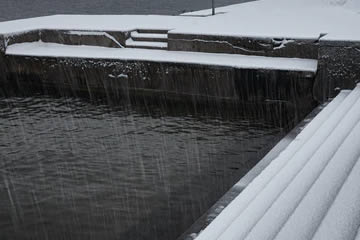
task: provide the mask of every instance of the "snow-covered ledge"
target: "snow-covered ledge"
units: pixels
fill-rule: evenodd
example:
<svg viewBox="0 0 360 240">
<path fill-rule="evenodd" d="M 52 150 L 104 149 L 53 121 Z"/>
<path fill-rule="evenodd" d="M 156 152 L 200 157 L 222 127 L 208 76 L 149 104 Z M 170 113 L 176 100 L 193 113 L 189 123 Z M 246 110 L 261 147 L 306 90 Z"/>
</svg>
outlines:
<svg viewBox="0 0 360 240">
<path fill-rule="evenodd" d="M 360 239 L 359 223 L 360 209 L 358 202 L 360 198 L 360 189 L 358 185 L 360 168 L 360 150 L 357 139 L 360 135 L 360 87 L 359 85 L 352 91 L 343 91 L 326 107 L 317 115 L 285 150 L 258 176 L 254 179 L 246 189 L 225 208 L 222 212 L 196 239 L 201 240 L 207 240 L 252 239 L 256 240 L 273 239 L 285 240 L 292 239 L 300 240 L 309 239 L 329 240 L 334 239 Z"/>
</svg>

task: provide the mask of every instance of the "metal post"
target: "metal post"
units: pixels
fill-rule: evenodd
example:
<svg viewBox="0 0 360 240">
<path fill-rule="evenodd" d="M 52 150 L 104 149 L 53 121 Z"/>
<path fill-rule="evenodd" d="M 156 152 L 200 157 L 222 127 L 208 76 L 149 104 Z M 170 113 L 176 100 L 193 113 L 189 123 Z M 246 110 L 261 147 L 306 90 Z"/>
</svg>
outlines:
<svg viewBox="0 0 360 240">
<path fill-rule="evenodd" d="M 212 15 L 215 15 L 215 0 L 212 0 Z"/>
</svg>

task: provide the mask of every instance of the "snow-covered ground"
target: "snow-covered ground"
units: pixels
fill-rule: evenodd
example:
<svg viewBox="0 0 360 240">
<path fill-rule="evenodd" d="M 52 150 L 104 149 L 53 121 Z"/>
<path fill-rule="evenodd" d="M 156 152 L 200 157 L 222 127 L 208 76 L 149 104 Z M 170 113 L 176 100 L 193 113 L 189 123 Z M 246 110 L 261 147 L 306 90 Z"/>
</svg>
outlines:
<svg viewBox="0 0 360 240">
<path fill-rule="evenodd" d="M 206 22 L 201 22 L 197 25 L 190 28 L 183 26 L 178 28 L 173 32 L 214 35 L 239 36 L 264 37 L 281 37 L 294 38 L 315 39 L 324 34 L 328 34 L 325 38 L 329 37 L 334 40 L 360 40 L 360 29 L 354 26 L 360 21 L 360 5 L 358 0 L 262 0 L 236 5 L 228 6 L 217 9 L 220 14 L 215 17 L 208 17 Z M 206 10 L 187 14 L 191 15 L 204 15 L 209 14 L 209 10 Z"/>
<path fill-rule="evenodd" d="M 325 34 L 324 39 L 360 41 L 360 29 L 356 25 L 360 20 L 360 5 L 358 0 L 262 0 L 223 7 L 217 9 L 218 14 L 214 16 L 199 17 L 199 15 L 209 15 L 209 10 L 189 13 L 184 16 L 131 15 L 59 15 L 6 22 L 0 23 L 0 34 L 9 34 L 37 29 L 87 30 L 110 31 L 127 31 L 135 29 L 165 29 L 177 33 L 235 36 L 270 37 L 316 39 Z"/>
<path fill-rule="evenodd" d="M 137 60 L 145 61 L 168 62 L 209 65 L 218 66 L 223 66 L 247 69 L 269 69 L 278 70 L 301 71 L 316 73 L 317 69 L 317 61 L 309 59 L 281 58 L 254 56 L 248 56 L 232 54 L 222 54 L 202 53 L 173 51 L 151 50 L 142 49 L 116 48 L 112 48 L 89 46 L 74 46 L 51 43 L 34 42 L 30 43 L 15 44 L 8 47 L 6 51 L 6 55 L 37 56 L 58 57 L 81 58 L 104 59 Z"/>
<path fill-rule="evenodd" d="M 146 15 L 54 15 L 52 16 L 26 19 L 4 22 L 0 22 L 0 34 L 9 34 L 39 29 L 81 30 L 106 31 L 130 31 L 136 29 L 162 29 L 167 30 L 174 29 L 183 25 L 190 26 L 196 25 L 200 18 L 192 18 L 177 16 Z"/>
</svg>

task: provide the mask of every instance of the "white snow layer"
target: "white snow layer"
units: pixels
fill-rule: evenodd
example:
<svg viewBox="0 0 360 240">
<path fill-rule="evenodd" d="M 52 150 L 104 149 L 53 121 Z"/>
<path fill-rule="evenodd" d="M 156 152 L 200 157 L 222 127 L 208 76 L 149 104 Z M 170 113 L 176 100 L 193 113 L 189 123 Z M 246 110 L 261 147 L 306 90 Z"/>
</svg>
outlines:
<svg viewBox="0 0 360 240">
<path fill-rule="evenodd" d="M 162 39 L 166 39 L 168 38 L 168 34 L 162 34 L 146 33 L 140 33 L 136 31 L 135 31 L 131 33 L 131 37 L 144 38 L 149 38 Z"/>
<path fill-rule="evenodd" d="M 221 54 L 190 52 L 172 51 L 154 50 L 121 48 L 123 49 L 90 46 L 76 46 L 51 43 L 36 42 L 26 43 L 16 44 L 8 46 L 6 53 L 8 55 L 35 56 L 58 57 L 88 58 L 97 59 L 109 59 L 132 60 L 163 62 L 169 62 L 210 65 L 223 66 L 248 69 L 264 69 L 287 70 L 313 72 L 317 72 L 317 60 L 306 59 L 288 58 L 263 57 L 259 56 L 249 56 L 233 54 Z"/>
<path fill-rule="evenodd" d="M 311 239 L 326 240 L 354 239 L 358 231 L 360 223 L 360 188 L 358 184 L 360 180 L 360 142 L 360 86 L 357 86 L 351 93 L 343 91 L 316 117 L 280 155 L 198 236 L 197 240 L 244 240 L 274 240 L 307 240 Z"/>
<path fill-rule="evenodd" d="M 277 38 L 317 39 L 324 34 L 328 34 L 323 39 L 336 40 L 360 40 L 360 28 L 356 27 L 356 23 L 360 22 L 360 1 L 356 0 L 262 0 L 218 8 L 219 15 L 203 17 L 191 16 L 208 14 L 209 10 L 200 11 L 186 14 L 190 16 L 131 15 L 93 15 L 89 16 L 83 15 L 59 15 L 6 22 L 0 23 L 0 34 L 11 34 L 38 29 L 80 30 L 99 31 L 129 31 L 139 29 L 158 29 L 171 30 L 170 33 L 179 33 L 208 35 L 241 36 L 264 38 L 270 37 Z"/>
<path fill-rule="evenodd" d="M 152 47 L 163 48 L 167 48 L 168 44 L 167 42 L 163 42 L 145 41 L 135 41 L 131 39 L 127 39 L 129 40 L 126 40 L 126 46 L 132 46 L 137 47 L 135 46 L 146 47 Z"/>
<path fill-rule="evenodd" d="M 287 164 L 288 160 L 292 158 L 314 135 L 314 134 L 333 113 L 336 109 L 337 110 L 349 92 L 343 91 L 322 111 L 317 116 L 297 137 L 269 166 L 234 200 L 230 204 L 209 226 L 206 230 L 201 233 L 197 240 L 206 240 L 217 239 L 245 209 L 256 197 L 268 184 L 272 178 L 274 178 L 279 171 Z"/>
<path fill-rule="evenodd" d="M 316 240 L 326 240 L 330 234 L 333 239 L 344 240 L 350 239 L 354 239 L 360 224 L 360 210 L 359 206 L 360 198 L 360 187 L 359 183 L 360 169 L 360 159 L 358 159 L 354 167 L 345 183 L 339 192 L 333 204 L 325 217 L 322 222 L 313 239 Z M 360 138 L 358 135 L 354 142 L 358 141 Z"/>
<path fill-rule="evenodd" d="M 360 29 L 354 26 L 355 23 L 360 22 L 360 5 L 358 0 L 343 0 L 344 4 L 334 4 L 329 0 L 264 0 L 222 7 L 216 10 L 220 13 L 214 17 L 205 17 L 206 21 L 191 27 L 185 26 L 177 28 L 171 32 L 178 33 L 186 33 L 214 35 L 239 36 L 243 36 L 263 38 L 267 37 L 282 38 L 316 39 L 325 34 L 329 34 L 329 40 L 349 40 L 360 41 Z M 197 12 L 187 13 L 187 15 L 204 15 L 209 13 L 209 9 Z"/>
</svg>

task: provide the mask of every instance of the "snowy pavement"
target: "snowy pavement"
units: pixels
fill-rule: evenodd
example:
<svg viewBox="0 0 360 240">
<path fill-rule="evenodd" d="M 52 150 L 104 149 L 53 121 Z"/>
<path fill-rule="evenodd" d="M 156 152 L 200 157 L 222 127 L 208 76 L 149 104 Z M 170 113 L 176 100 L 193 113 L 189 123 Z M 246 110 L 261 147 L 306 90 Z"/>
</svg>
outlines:
<svg viewBox="0 0 360 240">
<path fill-rule="evenodd" d="M 317 70 L 317 60 L 308 59 L 286 58 L 254 56 L 249 56 L 234 54 L 224 54 L 202 53 L 174 51 L 151 50 L 141 49 L 133 49 L 121 48 L 123 49 L 89 46 L 75 46 L 52 43 L 34 42 L 30 43 L 25 43 L 10 45 L 6 51 L 6 55 L 28 56 L 47 57 L 81 58 L 98 59 L 136 60 L 146 61 L 165 62 L 179 63 L 196 64 L 231 67 L 245 69 L 267 69 L 274 70 L 301 71 L 315 73 Z"/>
<path fill-rule="evenodd" d="M 354 239 L 358 233 L 360 224 L 360 185 L 360 149 L 359 145 L 360 133 L 360 84 L 352 91 L 343 91 L 326 107 L 307 126 L 287 148 L 227 207 L 196 239 L 201 240 L 243 240 L 275 240 L 307 240 L 311 239 L 322 240 L 345 240 Z"/>
</svg>

